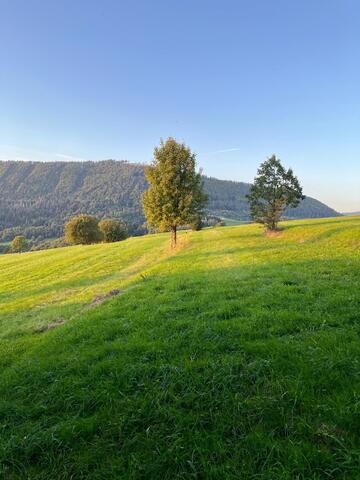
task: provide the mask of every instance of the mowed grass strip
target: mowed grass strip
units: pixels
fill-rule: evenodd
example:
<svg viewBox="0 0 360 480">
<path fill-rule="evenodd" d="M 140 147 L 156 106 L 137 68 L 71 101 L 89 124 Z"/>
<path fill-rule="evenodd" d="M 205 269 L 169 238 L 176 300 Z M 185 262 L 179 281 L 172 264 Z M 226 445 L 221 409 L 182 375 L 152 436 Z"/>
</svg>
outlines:
<svg viewBox="0 0 360 480">
<path fill-rule="evenodd" d="M 49 307 L 42 292 L 34 289 L 30 274 L 36 267 L 33 254 L 0 257 L 1 277 L 9 279 L 5 266 L 8 261 L 24 289 L 17 289 L 22 300 L 28 288 L 32 304 L 20 301 L 18 315 L 1 282 L 5 309 L 1 328 L 4 338 L 0 356 L 2 368 L 0 376 L 0 471 L 5 479 L 222 479 L 359 479 L 360 466 L 360 217 L 285 223 L 281 235 L 269 239 L 257 225 L 219 228 L 184 234 L 184 246 L 172 255 L 167 249 L 167 235 L 156 235 L 117 244 L 64 249 L 37 253 L 40 268 L 53 272 L 42 285 L 42 274 L 38 273 L 38 287 L 49 285 Z M 58 287 L 65 277 L 68 308 L 80 307 L 63 325 L 40 334 L 34 330 L 37 314 L 46 322 L 46 310 L 56 316 Z M 127 285 L 122 294 L 92 309 L 84 308 L 93 295 L 119 285 L 118 281 Z M 78 276 L 75 255 L 81 267 L 87 258 L 88 272 Z M 24 305 L 33 312 L 32 323 L 24 312 Z M 62 255 L 69 256 L 69 263 L 59 261 Z M 130 260 L 138 241 L 139 250 Z M 59 299 L 60 312 L 65 300 Z M 22 329 L 21 318 L 28 324 Z"/>
</svg>

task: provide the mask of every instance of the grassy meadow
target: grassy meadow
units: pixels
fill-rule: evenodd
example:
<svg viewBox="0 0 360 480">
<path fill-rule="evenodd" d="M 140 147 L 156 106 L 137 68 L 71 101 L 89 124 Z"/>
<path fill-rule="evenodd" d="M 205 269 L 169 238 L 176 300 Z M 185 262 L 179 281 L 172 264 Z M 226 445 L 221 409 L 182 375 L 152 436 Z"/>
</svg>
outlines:
<svg viewBox="0 0 360 480">
<path fill-rule="evenodd" d="M 179 233 L 179 246 L 175 252 L 169 251 L 169 237 L 165 234 L 134 238 L 119 243 L 83 246 L 0 256 L 0 477 L 9 480 L 214 479 L 292 480 L 297 479 L 360 479 L 360 217 L 285 222 L 283 231 L 269 238 L 258 225 L 242 225 Z M 116 289 L 119 294 L 107 299 L 108 292 Z"/>
</svg>

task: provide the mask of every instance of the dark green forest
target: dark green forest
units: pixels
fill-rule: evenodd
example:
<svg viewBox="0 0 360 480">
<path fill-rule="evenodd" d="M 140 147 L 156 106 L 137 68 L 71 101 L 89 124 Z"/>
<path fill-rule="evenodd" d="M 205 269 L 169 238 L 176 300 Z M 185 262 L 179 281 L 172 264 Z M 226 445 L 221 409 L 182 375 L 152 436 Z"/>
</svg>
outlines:
<svg viewBox="0 0 360 480">
<path fill-rule="evenodd" d="M 112 160 L 93 162 L 46 162 L 0 161 L 0 242 L 9 241 L 18 233 L 35 242 L 50 238 L 62 237 L 64 224 L 70 217 L 83 213 L 95 215 L 100 219 L 106 217 L 124 220 L 131 235 L 139 235 L 147 232 L 140 200 L 142 192 L 148 187 L 144 173 L 144 165 Z M 249 210 L 246 198 L 250 185 L 246 183 L 221 180 L 204 176 L 204 187 L 209 199 L 206 211 L 207 216 L 222 217 L 243 220 L 249 220 Z M 306 197 L 296 209 L 287 209 L 286 218 L 305 218 L 338 216 L 337 212 L 313 198 Z"/>
</svg>

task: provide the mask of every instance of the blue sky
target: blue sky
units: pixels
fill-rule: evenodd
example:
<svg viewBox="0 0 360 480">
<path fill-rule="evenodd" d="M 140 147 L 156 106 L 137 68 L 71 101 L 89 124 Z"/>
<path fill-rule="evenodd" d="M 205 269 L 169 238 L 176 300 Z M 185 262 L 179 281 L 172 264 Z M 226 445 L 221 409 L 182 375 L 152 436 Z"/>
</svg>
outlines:
<svg viewBox="0 0 360 480">
<path fill-rule="evenodd" d="M 138 162 L 151 161 L 153 148 L 161 138 L 172 136 L 187 143 L 198 154 L 198 163 L 209 176 L 251 182 L 259 163 L 275 152 L 286 166 L 292 166 L 303 185 L 305 194 L 315 197 L 342 211 L 360 210 L 360 2 L 356 0 L 250 0 L 246 1 L 176 0 L 96 0 L 0 0 L 0 159 L 58 160 L 115 158 Z"/>
</svg>

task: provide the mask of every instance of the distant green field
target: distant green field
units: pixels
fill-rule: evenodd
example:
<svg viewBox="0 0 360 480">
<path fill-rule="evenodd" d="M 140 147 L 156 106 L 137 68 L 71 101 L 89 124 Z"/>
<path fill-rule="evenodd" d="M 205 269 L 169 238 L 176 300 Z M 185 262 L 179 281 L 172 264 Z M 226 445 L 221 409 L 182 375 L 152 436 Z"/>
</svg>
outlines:
<svg viewBox="0 0 360 480">
<path fill-rule="evenodd" d="M 121 243 L 71 247 L 29 253 L 0 256 L 0 478 L 41 480 L 174 479 L 360 479 L 360 217 L 337 218 L 286 222 L 282 233 L 269 238 L 257 224 L 181 232 L 179 248 L 174 253 L 168 249 L 169 236 L 164 234 L 129 239 Z M 102 296 L 117 288 L 120 294 L 104 301 Z"/>
<path fill-rule="evenodd" d="M 234 226 L 248 224 L 251 222 L 247 221 L 243 221 L 235 219 L 223 217 L 220 219 L 225 222 L 226 226 Z"/>
</svg>

